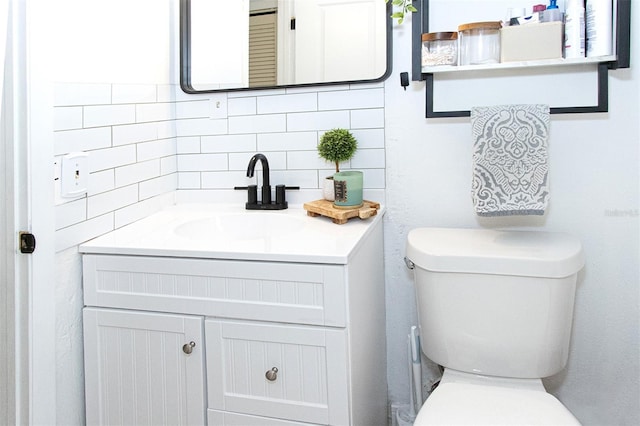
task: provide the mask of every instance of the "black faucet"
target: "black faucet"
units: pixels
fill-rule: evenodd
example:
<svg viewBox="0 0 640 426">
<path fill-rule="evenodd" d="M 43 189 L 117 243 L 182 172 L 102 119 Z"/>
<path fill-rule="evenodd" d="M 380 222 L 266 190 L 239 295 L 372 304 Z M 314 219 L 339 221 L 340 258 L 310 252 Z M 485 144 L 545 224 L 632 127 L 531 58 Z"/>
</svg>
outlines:
<svg viewBox="0 0 640 426">
<path fill-rule="evenodd" d="M 299 189 L 299 187 L 285 187 L 285 185 L 276 185 L 275 190 L 275 201 L 272 202 L 268 160 L 263 154 L 257 153 L 250 159 L 247 170 L 247 177 L 254 177 L 256 163 L 260 160 L 262 167 L 263 179 L 261 191 L 262 199 L 258 202 L 257 195 L 257 185 L 250 185 L 247 187 L 235 187 L 236 190 L 248 190 L 248 200 L 246 204 L 246 209 L 253 210 L 280 210 L 288 208 L 288 204 L 285 198 L 285 189 Z"/>
<path fill-rule="evenodd" d="M 250 160 L 248 165 L 246 177 L 253 177 L 257 161 L 260 160 L 262 165 L 263 180 L 263 184 L 261 192 L 262 196 L 262 204 L 271 204 L 271 190 L 269 172 L 269 166 L 267 158 L 263 154 L 259 153 L 253 156 Z"/>
</svg>

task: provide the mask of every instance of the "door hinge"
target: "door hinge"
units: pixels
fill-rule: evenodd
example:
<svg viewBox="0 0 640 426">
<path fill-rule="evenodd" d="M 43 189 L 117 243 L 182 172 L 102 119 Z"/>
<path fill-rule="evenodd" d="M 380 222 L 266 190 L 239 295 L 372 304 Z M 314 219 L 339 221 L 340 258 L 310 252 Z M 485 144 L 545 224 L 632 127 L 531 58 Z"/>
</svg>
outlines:
<svg viewBox="0 0 640 426">
<path fill-rule="evenodd" d="M 19 235 L 20 252 L 26 254 L 30 254 L 34 252 L 36 247 L 36 239 L 34 235 L 28 232 L 20 232 Z"/>
<path fill-rule="evenodd" d="M 296 28 L 296 18 L 291 18 L 290 23 L 290 30 L 295 30 Z"/>
</svg>

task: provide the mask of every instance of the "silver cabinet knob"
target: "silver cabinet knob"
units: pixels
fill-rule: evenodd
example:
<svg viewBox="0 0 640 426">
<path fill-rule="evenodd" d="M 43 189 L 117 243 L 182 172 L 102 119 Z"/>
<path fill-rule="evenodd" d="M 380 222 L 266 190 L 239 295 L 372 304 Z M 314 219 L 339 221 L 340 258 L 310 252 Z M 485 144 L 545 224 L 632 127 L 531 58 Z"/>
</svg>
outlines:
<svg viewBox="0 0 640 426">
<path fill-rule="evenodd" d="M 275 381 L 277 378 L 278 368 L 274 367 L 272 369 L 267 371 L 265 374 L 266 379 L 270 381 Z"/>
<path fill-rule="evenodd" d="M 182 348 L 183 352 L 188 355 L 192 353 L 193 349 L 196 345 L 197 344 L 193 341 L 190 342 L 185 344 L 184 344 Z"/>
</svg>

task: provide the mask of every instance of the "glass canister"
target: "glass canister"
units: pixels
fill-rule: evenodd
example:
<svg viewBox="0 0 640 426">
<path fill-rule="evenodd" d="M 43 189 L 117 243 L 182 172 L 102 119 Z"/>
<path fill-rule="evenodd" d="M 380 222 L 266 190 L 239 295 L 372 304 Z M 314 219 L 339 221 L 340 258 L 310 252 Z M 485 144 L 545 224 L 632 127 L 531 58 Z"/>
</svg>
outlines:
<svg viewBox="0 0 640 426">
<path fill-rule="evenodd" d="M 488 22 L 479 22 L 463 24 L 458 27 L 460 52 L 460 65 L 474 65 L 498 63 L 500 60 L 500 36 L 501 22 L 497 21 L 492 21 Z"/>
<path fill-rule="evenodd" d="M 445 65 L 456 65 L 458 58 L 458 34 L 455 32 L 435 32 L 422 34 L 422 66 L 425 67 Z"/>
</svg>

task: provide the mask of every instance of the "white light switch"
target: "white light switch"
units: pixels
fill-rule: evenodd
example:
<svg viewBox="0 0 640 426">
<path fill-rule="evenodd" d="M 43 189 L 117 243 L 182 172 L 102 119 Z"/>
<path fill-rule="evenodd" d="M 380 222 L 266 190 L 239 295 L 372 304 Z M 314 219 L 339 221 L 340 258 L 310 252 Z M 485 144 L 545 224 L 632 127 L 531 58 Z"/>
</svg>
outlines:
<svg viewBox="0 0 640 426">
<path fill-rule="evenodd" d="M 62 158 L 61 183 L 61 196 L 68 198 L 77 197 L 86 193 L 87 192 L 88 178 L 88 154 L 83 152 L 78 152 L 74 153 L 70 153 Z"/>
<path fill-rule="evenodd" d="M 227 118 L 227 98 L 226 94 L 212 94 L 210 99 L 211 105 L 210 119 L 223 119 Z"/>
</svg>

